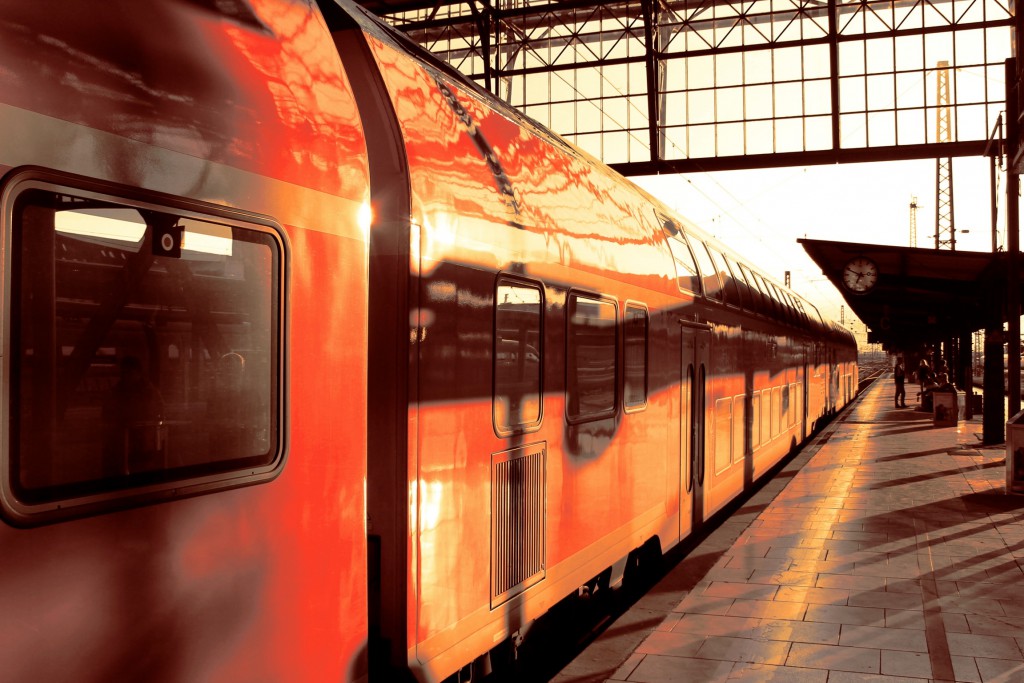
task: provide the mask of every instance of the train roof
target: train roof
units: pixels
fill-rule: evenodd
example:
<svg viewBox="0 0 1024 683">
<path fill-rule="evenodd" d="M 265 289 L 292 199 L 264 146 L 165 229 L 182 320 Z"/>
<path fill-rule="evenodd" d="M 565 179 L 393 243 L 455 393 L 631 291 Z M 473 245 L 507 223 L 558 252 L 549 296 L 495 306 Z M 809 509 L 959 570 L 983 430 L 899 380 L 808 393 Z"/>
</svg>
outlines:
<svg viewBox="0 0 1024 683">
<path fill-rule="evenodd" d="M 382 21 L 359 4 L 350 0 L 317 0 L 331 30 L 351 27 L 353 22 L 362 30 L 388 43 L 405 52 L 428 68 L 434 76 L 473 94 L 495 112 L 519 127 L 561 149 L 567 154 L 581 161 L 590 171 L 598 174 L 614 185 L 629 192 L 651 207 L 659 215 L 670 219 L 688 238 L 705 242 L 732 261 L 745 267 L 797 302 L 795 315 L 804 319 L 809 327 L 825 333 L 834 332 L 837 326 L 830 320 L 821 314 L 820 309 L 804 297 L 767 274 L 750 260 L 716 238 L 630 180 L 612 169 L 601 160 L 575 145 L 526 114 L 498 98 L 475 82 L 409 39 L 406 35 Z M 787 302 L 779 302 L 784 306 L 794 308 Z"/>
</svg>

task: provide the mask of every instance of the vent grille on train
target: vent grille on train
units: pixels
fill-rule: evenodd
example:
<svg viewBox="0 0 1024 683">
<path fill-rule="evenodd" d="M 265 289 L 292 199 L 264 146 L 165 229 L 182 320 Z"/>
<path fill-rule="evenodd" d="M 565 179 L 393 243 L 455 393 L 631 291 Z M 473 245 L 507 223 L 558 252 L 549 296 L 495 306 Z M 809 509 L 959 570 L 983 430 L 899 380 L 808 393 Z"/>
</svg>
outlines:
<svg viewBox="0 0 1024 683">
<path fill-rule="evenodd" d="M 491 507 L 492 513 L 492 550 L 491 585 L 492 607 L 499 605 L 544 578 L 545 566 L 545 468 L 546 444 L 540 443 L 492 455 Z"/>
</svg>

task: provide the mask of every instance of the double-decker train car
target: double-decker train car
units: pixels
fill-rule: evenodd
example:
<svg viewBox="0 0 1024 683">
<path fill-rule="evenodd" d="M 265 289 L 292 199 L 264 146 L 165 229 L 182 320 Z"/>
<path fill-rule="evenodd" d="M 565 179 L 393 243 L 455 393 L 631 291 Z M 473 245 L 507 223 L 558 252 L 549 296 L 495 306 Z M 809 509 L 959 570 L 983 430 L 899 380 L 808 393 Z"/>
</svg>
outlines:
<svg viewBox="0 0 1024 683">
<path fill-rule="evenodd" d="M 3 300 L 0 411 L 0 681 L 338 681 L 467 679 L 513 645 L 525 627 L 578 588 L 614 584 L 647 550 L 673 548 L 759 479 L 856 393 L 857 373 L 854 341 L 809 303 L 597 161 L 450 72 L 348 0 L 171 0 L 50 5 L 3 0 L 0 5 L 0 222 Z"/>
</svg>

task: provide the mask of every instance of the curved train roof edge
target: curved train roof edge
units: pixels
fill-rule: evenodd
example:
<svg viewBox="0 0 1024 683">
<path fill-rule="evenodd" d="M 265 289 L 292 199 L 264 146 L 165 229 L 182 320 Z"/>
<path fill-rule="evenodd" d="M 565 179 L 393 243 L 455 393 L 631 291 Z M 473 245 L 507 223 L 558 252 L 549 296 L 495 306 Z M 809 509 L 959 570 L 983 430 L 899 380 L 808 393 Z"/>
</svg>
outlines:
<svg viewBox="0 0 1024 683">
<path fill-rule="evenodd" d="M 499 114 L 533 134 L 548 141 L 584 162 L 589 168 L 634 193 L 661 213 L 671 218 L 688 237 L 707 243 L 736 263 L 741 264 L 795 299 L 808 309 L 804 311 L 811 325 L 852 337 L 849 332 L 821 313 L 821 309 L 804 296 L 765 273 L 764 269 L 712 235 L 632 181 L 611 168 L 608 164 L 572 143 L 526 114 L 500 99 L 466 76 L 411 40 L 405 35 L 353 0 L 315 0 L 331 30 L 354 25 L 417 60 L 433 71 L 436 76 L 473 93 Z"/>
</svg>

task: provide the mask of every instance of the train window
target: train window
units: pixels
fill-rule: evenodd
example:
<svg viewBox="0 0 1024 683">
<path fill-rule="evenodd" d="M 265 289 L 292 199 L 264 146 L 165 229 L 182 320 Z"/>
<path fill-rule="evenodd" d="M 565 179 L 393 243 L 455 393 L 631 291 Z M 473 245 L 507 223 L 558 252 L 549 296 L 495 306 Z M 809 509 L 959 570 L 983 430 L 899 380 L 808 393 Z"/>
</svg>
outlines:
<svg viewBox="0 0 1024 683">
<path fill-rule="evenodd" d="M 716 266 L 715 270 L 719 273 L 723 281 L 724 301 L 729 304 L 740 306 L 741 302 L 739 290 L 738 286 L 729 269 L 725 264 L 724 256 L 716 250 L 709 247 L 709 252 Z"/>
<path fill-rule="evenodd" d="M 715 435 L 714 458 L 714 473 L 719 474 L 728 468 L 732 462 L 732 444 L 733 430 L 732 426 L 733 416 L 733 398 L 717 399 L 715 406 Z"/>
<path fill-rule="evenodd" d="M 751 408 L 751 446 L 753 450 L 760 446 L 760 433 L 761 407 L 760 392 L 755 391 L 752 395 Z"/>
<path fill-rule="evenodd" d="M 772 398 L 772 393 L 771 389 L 764 389 L 761 393 L 762 398 L 760 410 L 761 421 L 760 434 L 761 443 L 766 444 L 770 442 L 774 435 L 771 430 Z"/>
<path fill-rule="evenodd" d="M 810 326 L 810 321 L 804 307 L 802 300 L 794 296 L 794 299 L 798 313 L 799 319 L 804 326 Z"/>
<path fill-rule="evenodd" d="M 779 305 L 773 296 L 771 288 L 768 282 L 758 273 L 753 274 L 764 296 L 765 306 L 765 314 L 774 317 L 780 317 Z"/>
<path fill-rule="evenodd" d="M 723 297 L 723 288 L 720 276 L 713 262 L 705 244 L 699 241 L 690 242 L 694 247 L 693 251 L 695 255 L 702 278 L 702 284 L 705 297 L 709 299 L 721 301 Z"/>
<path fill-rule="evenodd" d="M 624 328 L 624 373 L 625 377 L 623 402 L 626 409 L 643 407 L 647 401 L 647 351 L 649 318 L 647 309 L 627 304 L 625 311 Z"/>
<path fill-rule="evenodd" d="M 4 471 L 4 510 L 27 521 L 66 515 L 69 510 L 100 509 L 129 496 L 184 494 L 193 485 L 204 492 L 274 477 L 283 459 L 281 383 L 283 244 L 276 232 L 263 226 L 27 180 L 10 193 L 11 350 L 9 415 L 11 434 Z"/>
<path fill-rule="evenodd" d="M 684 235 L 680 230 L 672 234 L 672 238 L 668 240 L 675 264 L 677 279 L 677 284 L 680 290 L 690 293 L 700 293 L 700 280 L 695 260 Z"/>
<path fill-rule="evenodd" d="M 787 305 L 784 297 L 780 288 L 773 283 L 769 283 L 769 285 L 774 294 L 774 298 L 778 306 L 780 320 L 785 321 L 789 321 L 790 319 L 789 309 Z"/>
<path fill-rule="evenodd" d="M 751 303 L 751 310 L 762 314 L 766 312 L 766 305 L 764 301 L 760 290 L 750 270 L 744 264 L 738 264 L 740 272 L 747 285 L 749 296 Z"/>
<path fill-rule="evenodd" d="M 742 278 L 737 264 L 728 257 L 724 255 L 723 259 L 727 267 L 727 271 L 731 274 L 730 281 L 734 290 L 738 293 L 738 305 L 744 308 L 749 308 L 751 303 L 749 294 L 746 283 Z"/>
<path fill-rule="evenodd" d="M 504 435 L 539 425 L 541 421 L 541 381 L 543 293 L 540 286 L 502 278 L 498 281 L 495 300 L 495 325 L 493 421 L 497 434 Z"/>
<path fill-rule="evenodd" d="M 791 323 L 796 324 L 798 321 L 798 315 L 792 295 L 784 290 L 782 290 L 783 297 L 787 307 Z"/>
<path fill-rule="evenodd" d="M 577 294 L 570 294 L 568 305 L 567 360 L 567 416 L 570 421 L 577 422 L 608 417 L 615 415 L 616 397 L 617 308 L 614 302 Z"/>
<path fill-rule="evenodd" d="M 791 412 L 792 409 L 790 385 L 783 385 L 781 389 L 782 395 L 782 403 L 780 421 L 780 431 L 784 430 L 793 423 Z"/>
<path fill-rule="evenodd" d="M 740 461 L 744 458 L 744 448 L 745 408 L 745 395 L 740 395 L 733 398 L 733 425 L 732 448 L 732 460 L 734 464 Z"/>
<path fill-rule="evenodd" d="M 783 409 L 782 402 L 782 391 L 781 387 L 773 387 L 771 391 L 771 429 L 770 433 L 773 438 L 779 435 L 782 422 Z"/>
</svg>

